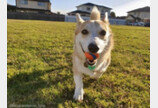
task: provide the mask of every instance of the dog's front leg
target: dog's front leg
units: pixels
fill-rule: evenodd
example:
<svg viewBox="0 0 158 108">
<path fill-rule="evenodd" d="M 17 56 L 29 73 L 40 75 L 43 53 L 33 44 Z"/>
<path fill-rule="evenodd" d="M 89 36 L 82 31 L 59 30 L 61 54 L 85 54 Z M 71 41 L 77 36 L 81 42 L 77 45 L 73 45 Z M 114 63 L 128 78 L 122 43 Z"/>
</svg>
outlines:
<svg viewBox="0 0 158 108">
<path fill-rule="evenodd" d="M 73 97 L 75 100 L 82 101 L 83 99 L 84 90 L 83 89 L 82 74 L 81 73 L 74 73 L 75 89 L 74 96 Z"/>
</svg>

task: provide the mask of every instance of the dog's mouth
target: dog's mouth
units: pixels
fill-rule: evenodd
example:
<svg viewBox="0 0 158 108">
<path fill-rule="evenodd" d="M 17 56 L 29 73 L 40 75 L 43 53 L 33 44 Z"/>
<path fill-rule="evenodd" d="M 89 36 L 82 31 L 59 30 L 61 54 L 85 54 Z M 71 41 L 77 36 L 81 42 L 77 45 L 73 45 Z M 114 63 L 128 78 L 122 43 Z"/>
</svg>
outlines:
<svg viewBox="0 0 158 108">
<path fill-rule="evenodd" d="M 90 60 L 86 59 L 87 64 L 91 66 L 95 65 L 97 61 L 98 60 Z"/>
<path fill-rule="evenodd" d="M 85 67 L 88 67 L 88 65 L 93 66 L 97 63 L 97 59 L 94 60 L 90 60 L 86 58 L 86 60 L 84 64 Z M 81 48 L 83 52 L 84 54 L 85 52 L 83 48 L 81 42 L 80 44 Z"/>
<path fill-rule="evenodd" d="M 87 58 L 84 64 L 85 67 L 91 66 L 95 66 L 97 62 L 97 60 L 89 60 Z"/>
</svg>

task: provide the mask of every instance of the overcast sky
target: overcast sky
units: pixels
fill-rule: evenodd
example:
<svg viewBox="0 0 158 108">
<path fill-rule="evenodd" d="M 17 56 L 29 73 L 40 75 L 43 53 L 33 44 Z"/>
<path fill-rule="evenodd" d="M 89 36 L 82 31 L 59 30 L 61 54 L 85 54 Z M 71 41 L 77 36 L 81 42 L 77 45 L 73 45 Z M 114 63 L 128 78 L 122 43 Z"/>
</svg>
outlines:
<svg viewBox="0 0 158 108">
<path fill-rule="evenodd" d="M 68 13 L 68 12 L 76 10 L 76 6 L 81 4 L 89 2 L 94 3 L 99 5 L 103 5 L 109 7 L 113 9 L 114 10 L 111 10 L 115 12 L 117 16 L 123 16 L 127 15 L 127 12 L 134 9 L 139 8 L 146 6 L 150 6 L 150 0 L 50 0 L 52 4 L 51 7 L 52 12 L 58 12 L 58 11 L 64 14 Z M 7 0 L 8 3 L 11 4 L 15 5 L 15 0 Z"/>
</svg>

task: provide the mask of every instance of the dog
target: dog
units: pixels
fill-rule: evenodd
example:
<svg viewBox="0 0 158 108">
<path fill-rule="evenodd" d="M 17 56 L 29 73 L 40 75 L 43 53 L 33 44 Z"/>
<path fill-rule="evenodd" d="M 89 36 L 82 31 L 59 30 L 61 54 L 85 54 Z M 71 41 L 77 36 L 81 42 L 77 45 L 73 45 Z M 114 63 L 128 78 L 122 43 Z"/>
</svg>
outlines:
<svg viewBox="0 0 158 108">
<path fill-rule="evenodd" d="M 81 101 L 83 100 L 83 96 L 84 92 L 83 87 L 83 83 L 82 79 L 83 75 L 84 74 L 88 75 L 93 78 L 98 78 L 105 72 L 111 61 L 111 52 L 113 48 L 114 43 L 113 40 L 113 36 L 112 32 L 110 28 L 110 24 L 108 18 L 108 14 L 106 11 L 105 16 L 102 20 L 101 18 L 99 10 L 98 11 L 97 7 L 93 7 L 90 17 L 90 20 L 86 21 L 85 22 L 77 12 L 76 16 L 77 24 L 75 32 L 74 44 L 73 61 L 73 66 L 72 71 L 73 69 L 73 75 L 75 83 L 75 90 L 73 98 L 76 100 Z M 97 59 L 93 60 L 88 60 L 85 55 L 85 51 L 86 52 L 94 54 L 99 54 L 99 56 Z M 93 69 L 87 68 L 89 67 L 94 67 Z"/>
</svg>

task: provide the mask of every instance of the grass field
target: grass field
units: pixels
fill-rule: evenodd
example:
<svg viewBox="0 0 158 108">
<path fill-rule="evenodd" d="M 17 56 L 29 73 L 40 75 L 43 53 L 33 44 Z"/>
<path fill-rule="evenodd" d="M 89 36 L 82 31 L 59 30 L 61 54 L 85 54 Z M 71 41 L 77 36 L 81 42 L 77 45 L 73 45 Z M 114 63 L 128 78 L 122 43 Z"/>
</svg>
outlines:
<svg viewBox="0 0 158 108">
<path fill-rule="evenodd" d="M 85 93 L 83 102 L 77 102 L 73 100 L 74 86 L 73 76 L 72 69 L 72 60 L 71 56 L 73 51 L 73 40 L 75 25 L 75 23 L 56 22 L 42 21 L 18 20 L 8 20 L 8 47 L 7 51 L 8 61 L 8 105 L 15 104 L 26 105 L 24 104 L 37 105 L 44 105 L 49 108 L 50 107 L 60 107 L 58 108 L 67 107 L 112 107 L 121 107 L 125 108 L 130 107 L 136 107 L 149 108 L 150 102 L 150 28 L 141 27 L 119 26 L 111 26 L 114 34 L 115 46 L 112 52 L 112 60 L 111 64 L 107 70 L 99 80 L 92 79 L 88 76 L 84 77 L 84 87 Z"/>
</svg>

